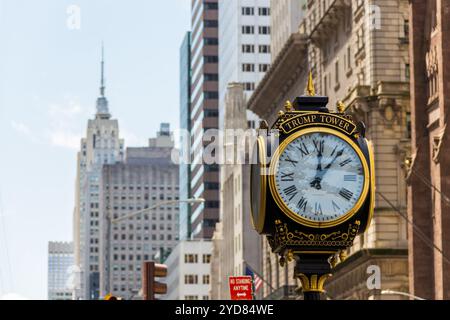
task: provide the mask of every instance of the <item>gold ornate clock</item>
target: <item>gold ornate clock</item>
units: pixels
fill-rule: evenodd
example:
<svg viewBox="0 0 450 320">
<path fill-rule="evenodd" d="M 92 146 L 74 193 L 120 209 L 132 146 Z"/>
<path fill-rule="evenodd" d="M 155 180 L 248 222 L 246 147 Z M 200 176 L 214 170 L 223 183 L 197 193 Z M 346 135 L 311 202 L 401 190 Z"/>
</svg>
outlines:
<svg viewBox="0 0 450 320">
<path fill-rule="evenodd" d="M 328 98 L 311 95 L 297 97 L 292 104 L 288 102 L 285 111 L 281 113 L 271 128 L 279 140 L 273 151 L 268 136 L 264 140 L 260 135 L 253 152 L 253 162 L 251 172 L 251 202 L 253 223 L 257 232 L 266 235 L 272 250 L 280 256 L 280 263 L 284 264 L 288 260 L 296 259 L 295 274 L 302 282 L 304 291 L 316 298 L 323 289 L 324 280 L 331 274 L 337 256 L 344 257 L 343 251 L 351 246 L 356 236 L 367 229 L 373 216 L 375 189 L 373 151 L 370 143 L 365 137 L 365 124 L 354 121 L 350 115 L 344 114 L 343 103 L 339 104 L 338 112 L 330 112 L 327 107 Z M 312 77 L 310 75 L 309 92 L 313 93 Z"/>
</svg>

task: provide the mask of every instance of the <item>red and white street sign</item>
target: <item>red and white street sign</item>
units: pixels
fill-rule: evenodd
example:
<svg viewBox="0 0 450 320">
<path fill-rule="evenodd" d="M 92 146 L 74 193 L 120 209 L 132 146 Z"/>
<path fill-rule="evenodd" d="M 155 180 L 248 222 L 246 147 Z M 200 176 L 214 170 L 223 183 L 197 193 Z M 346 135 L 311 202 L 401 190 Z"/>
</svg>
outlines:
<svg viewBox="0 0 450 320">
<path fill-rule="evenodd" d="M 231 300 L 253 300 L 252 289 L 253 285 L 251 276 L 230 276 L 229 279 L 229 283 Z"/>
</svg>

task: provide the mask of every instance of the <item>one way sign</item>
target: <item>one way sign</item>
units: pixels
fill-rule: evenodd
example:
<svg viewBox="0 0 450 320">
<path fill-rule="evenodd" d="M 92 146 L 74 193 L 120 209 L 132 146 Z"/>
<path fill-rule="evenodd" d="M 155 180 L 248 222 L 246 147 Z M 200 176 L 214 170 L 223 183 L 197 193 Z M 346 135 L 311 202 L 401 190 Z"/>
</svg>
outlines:
<svg viewBox="0 0 450 320">
<path fill-rule="evenodd" d="M 230 276 L 229 279 L 229 283 L 231 300 L 253 300 L 252 289 L 253 286 L 252 281 L 252 277 L 250 276 Z"/>
</svg>

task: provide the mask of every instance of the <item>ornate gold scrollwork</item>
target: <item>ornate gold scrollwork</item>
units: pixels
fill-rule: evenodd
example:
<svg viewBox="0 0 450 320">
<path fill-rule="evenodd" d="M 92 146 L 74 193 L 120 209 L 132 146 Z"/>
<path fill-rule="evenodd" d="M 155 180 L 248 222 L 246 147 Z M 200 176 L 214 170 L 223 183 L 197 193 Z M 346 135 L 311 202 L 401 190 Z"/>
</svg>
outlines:
<svg viewBox="0 0 450 320">
<path fill-rule="evenodd" d="M 353 223 L 349 224 L 347 232 L 336 231 L 328 234 L 308 234 L 297 230 L 289 231 L 288 228 L 287 223 L 284 223 L 280 220 L 275 220 L 275 234 L 270 244 L 274 249 L 274 247 L 291 245 L 300 246 L 345 246 L 347 247 L 352 245 L 354 239 L 358 233 L 361 223 L 358 219 Z"/>
</svg>

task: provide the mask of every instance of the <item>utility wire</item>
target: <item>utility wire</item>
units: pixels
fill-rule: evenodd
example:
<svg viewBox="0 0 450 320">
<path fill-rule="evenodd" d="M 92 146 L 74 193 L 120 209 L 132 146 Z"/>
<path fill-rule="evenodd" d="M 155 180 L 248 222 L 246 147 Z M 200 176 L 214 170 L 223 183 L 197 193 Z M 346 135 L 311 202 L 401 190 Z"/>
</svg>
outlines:
<svg viewBox="0 0 450 320">
<path fill-rule="evenodd" d="M 414 223 L 397 207 L 385 196 L 381 193 L 381 192 L 377 191 L 375 192 L 393 209 L 403 218 L 410 224 L 411 224 L 415 233 L 432 249 L 434 249 L 440 253 L 445 261 L 446 262 L 450 265 L 450 258 L 445 255 L 441 248 L 440 248 Z"/>
<path fill-rule="evenodd" d="M 444 202 L 446 205 L 450 207 L 450 198 L 446 195 L 430 181 L 421 173 L 417 170 L 411 170 L 411 173 L 418 177 L 426 186 L 438 192 L 445 201 Z"/>
</svg>

